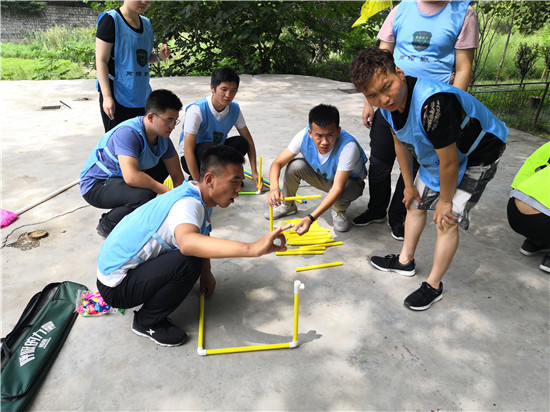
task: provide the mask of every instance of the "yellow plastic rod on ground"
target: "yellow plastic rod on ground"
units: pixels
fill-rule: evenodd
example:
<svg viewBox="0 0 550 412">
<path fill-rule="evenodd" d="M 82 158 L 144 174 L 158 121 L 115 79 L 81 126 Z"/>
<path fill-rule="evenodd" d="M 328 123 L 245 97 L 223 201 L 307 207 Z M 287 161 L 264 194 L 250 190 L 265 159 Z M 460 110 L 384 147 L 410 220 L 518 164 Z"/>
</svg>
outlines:
<svg viewBox="0 0 550 412">
<path fill-rule="evenodd" d="M 324 251 L 316 250 L 288 250 L 284 252 L 276 252 L 276 256 L 281 256 L 300 255 L 322 255 Z"/>
<path fill-rule="evenodd" d="M 310 199 L 321 198 L 321 195 L 306 195 L 304 196 L 298 196 L 284 197 L 283 201 L 290 201 L 306 199 Z"/>
<path fill-rule="evenodd" d="M 290 342 L 274 344 L 237 347 L 228 348 L 212 349 L 206 349 L 206 354 L 209 355 L 222 354 L 233 353 L 246 352 L 268 350 L 290 348 Z"/>
<path fill-rule="evenodd" d="M 315 265 L 300 267 L 299 267 L 294 270 L 297 272 L 310 270 L 324 268 L 338 266 L 343 265 L 343 262 L 334 262 L 330 263 Z"/>
</svg>

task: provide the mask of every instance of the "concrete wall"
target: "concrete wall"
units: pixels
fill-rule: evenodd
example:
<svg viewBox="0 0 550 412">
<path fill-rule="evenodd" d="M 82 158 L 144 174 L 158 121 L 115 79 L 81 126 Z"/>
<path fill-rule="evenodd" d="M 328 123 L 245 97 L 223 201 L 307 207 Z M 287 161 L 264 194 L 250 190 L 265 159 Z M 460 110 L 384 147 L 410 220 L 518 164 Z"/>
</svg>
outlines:
<svg viewBox="0 0 550 412">
<path fill-rule="evenodd" d="M 1 13 L 1 41 L 18 43 L 22 41 L 26 32 L 43 31 L 57 25 L 62 25 L 74 27 L 88 26 L 91 27 L 95 26 L 99 12 L 94 11 L 90 7 L 79 1 L 72 2 L 48 2 L 44 10 L 38 14 L 28 15 L 24 15 L 10 10 L 3 9 Z"/>
</svg>

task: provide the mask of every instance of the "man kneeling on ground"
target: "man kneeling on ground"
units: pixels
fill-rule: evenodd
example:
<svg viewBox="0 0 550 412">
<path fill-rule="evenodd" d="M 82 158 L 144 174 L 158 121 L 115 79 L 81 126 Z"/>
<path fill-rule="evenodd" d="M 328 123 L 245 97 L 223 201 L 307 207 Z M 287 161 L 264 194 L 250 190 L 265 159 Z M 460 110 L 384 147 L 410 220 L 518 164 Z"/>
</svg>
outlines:
<svg viewBox="0 0 550 412">
<path fill-rule="evenodd" d="M 254 243 L 246 243 L 215 238 L 208 236 L 211 230 L 209 209 L 215 206 L 226 208 L 237 198 L 244 176 L 243 169 L 244 157 L 233 148 L 225 146 L 215 146 L 207 151 L 201 163 L 199 182 L 187 182 L 165 194 L 152 200 L 125 217 L 115 228 L 104 242 L 97 260 L 98 288 L 105 301 L 113 307 L 130 308 L 144 304 L 134 315 L 132 331 L 138 335 L 148 337 L 158 344 L 165 346 L 175 346 L 183 344 L 187 336 L 185 332 L 174 325 L 167 316 L 180 305 L 200 276 L 200 292 L 207 296 L 213 293 L 216 282 L 211 272 L 210 258 L 245 257 L 256 257 L 273 252 L 286 250 L 284 236 L 280 233 L 293 225 L 287 225 L 268 233 Z M 277 238 L 281 241 L 280 246 L 273 243 Z"/>
<path fill-rule="evenodd" d="M 309 126 L 297 133 L 288 146 L 275 160 L 271 166 L 269 175 L 271 184 L 267 203 L 274 207 L 273 218 L 277 219 L 298 212 L 294 201 L 283 202 L 284 197 L 295 196 L 302 179 L 314 187 L 328 193 L 319 206 L 295 226 L 298 234 L 306 233 L 313 222 L 332 206 L 332 214 L 334 229 L 341 232 L 349 231 L 349 222 L 346 216 L 346 211 L 352 201 L 361 196 L 365 185 L 364 180 L 367 174 L 366 166 L 367 158 L 359 144 L 353 136 L 340 128 L 339 123 L 340 119 L 338 109 L 333 106 L 322 104 L 311 109 L 309 116 Z M 286 166 L 282 193 L 278 184 L 281 169 Z M 300 152 L 304 158 L 295 158 Z M 265 218 L 269 219 L 268 213 Z"/>
</svg>

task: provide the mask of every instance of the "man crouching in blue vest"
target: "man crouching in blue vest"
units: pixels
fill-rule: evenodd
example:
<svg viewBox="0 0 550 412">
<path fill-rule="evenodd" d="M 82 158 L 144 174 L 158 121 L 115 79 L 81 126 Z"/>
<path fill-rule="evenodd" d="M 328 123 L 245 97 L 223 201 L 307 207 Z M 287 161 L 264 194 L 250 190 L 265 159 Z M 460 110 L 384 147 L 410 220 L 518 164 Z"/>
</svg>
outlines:
<svg viewBox="0 0 550 412">
<path fill-rule="evenodd" d="M 103 243 L 97 262 L 98 288 L 105 301 L 113 307 L 128 308 L 143 305 L 134 315 L 132 331 L 138 335 L 148 337 L 158 344 L 165 346 L 175 346 L 183 344 L 187 336 L 185 332 L 174 325 L 167 316 L 180 305 L 200 276 L 200 292 L 208 296 L 213 293 L 216 283 L 211 271 L 210 258 L 245 257 L 258 257 L 269 253 L 286 250 L 285 239 L 281 232 L 293 226 L 287 225 L 268 233 L 254 243 L 246 243 L 215 238 L 208 236 L 211 230 L 209 210 L 215 206 L 227 208 L 238 196 L 244 176 L 243 169 L 244 157 L 233 148 L 225 146 L 215 146 L 207 151 L 201 163 L 199 182 L 185 182 L 180 186 L 150 201 L 122 219 Z M 275 239 L 280 239 L 280 246 L 274 243 Z"/>
<path fill-rule="evenodd" d="M 468 230 L 470 209 L 477 203 L 487 184 L 495 175 L 499 160 L 504 150 L 508 130 L 505 125 L 477 100 L 466 92 L 441 82 L 407 76 L 395 64 L 392 54 L 385 50 L 371 48 L 359 52 L 352 63 L 351 79 L 357 90 L 361 91 L 369 101 L 381 109 L 382 114 L 391 126 L 395 148 L 405 185 L 403 201 L 407 210 L 404 241 L 400 255 L 375 256 L 371 257 L 371 265 L 380 270 L 410 276 L 415 274 L 414 254 L 427 219 L 427 210 L 434 210 L 433 221 L 437 227 L 437 238 L 432 267 L 427 280 L 403 302 L 411 310 L 426 310 L 434 303 L 442 299 L 443 285 L 441 280 L 451 263 L 459 243 L 458 226 Z M 411 170 L 413 154 L 420 164 L 418 176 L 414 181 Z"/>
<path fill-rule="evenodd" d="M 274 207 L 273 218 L 277 219 L 298 212 L 294 201 L 283 201 L 284 197 L 294 197 L 302 179 L 314 187 L 328 193 L 319 206 L 296 225 L 297 233 L 301 235 L 307 233 L 311 224 L 332 206 L 331 214 L 335 231 L 344 232 L 349 230 L 349 222 L 346 216 L 346 211 L 350 204 L 362 194 L 365 185 L 364 180 L 367 174 L 366 164 L 367 160 L 366 155 L 355 138 L 339 126 L 340 118 L 338 109 L 332 105 L 320 104 L 309 111 L 309 126 L 303 129 L 294 136 L 287 148 L 283 150 L 271 165 L 269 174 L 271 185 L 267 203 Z M 286 166 L 282 193 L 278 185 L 281 169 Z M 304 157 L 295 158 L 300 152 Z M 267 220 L 270 214 L 265 214 Z"/>
<path fill-rule="evenodd" d="M 170 175 L 175 187 L 181 185 L 184 179 L 176 150 L 170 138 L 170 134 L 179 122 L 178 118 L 182 105 L 178 97 L 170 91 L 161 89 L 151 93 L 147 99 L 145 107 L 145 115 L 124 121 L 103 136 L 88 158 L 80 174 L 80 191 L 85 200 L 93 206 L 113 210 L 103 214 L 96 229 L 100 236 L 106 237 L 123 217 L 151 199 L 170 190 L 162 182 Z"/>
</svg>

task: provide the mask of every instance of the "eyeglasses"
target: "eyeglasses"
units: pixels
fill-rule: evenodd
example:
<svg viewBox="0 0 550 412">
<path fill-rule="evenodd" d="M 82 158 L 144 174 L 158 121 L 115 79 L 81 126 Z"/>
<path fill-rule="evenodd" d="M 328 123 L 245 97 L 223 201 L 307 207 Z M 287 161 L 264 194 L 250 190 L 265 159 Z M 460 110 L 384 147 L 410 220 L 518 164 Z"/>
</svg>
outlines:
<svg viewBox="0 0 550 412">
<path fill-rule="evenodd" d="M 178 119 L 168 119 L 164 118 L 159 115 L 155 113 L 153 113 L 154 115 L 158 117 L 164 121 L 168 123 L 169 126 L 174 126 L 178 125 L 181 121 Z"/>
</svg>

